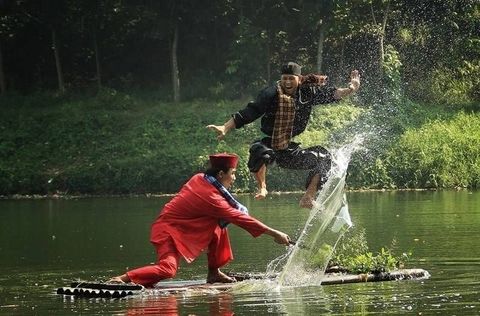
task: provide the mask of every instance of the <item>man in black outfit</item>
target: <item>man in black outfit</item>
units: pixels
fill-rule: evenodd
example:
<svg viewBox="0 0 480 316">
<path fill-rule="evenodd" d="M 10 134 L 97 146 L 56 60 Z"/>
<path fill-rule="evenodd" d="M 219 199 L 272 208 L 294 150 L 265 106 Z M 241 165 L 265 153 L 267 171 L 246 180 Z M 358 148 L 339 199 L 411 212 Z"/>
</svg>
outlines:
<svg viewBox="0 0 480 316">
<path fill-rule="evenodd" d="M 306 191 L 300 202 L 300 207 L 311 208 L 316 193 L 326 181 L 328 172 L 331 167 L 331 158 L 329 152 L 320 145 L 301 149 L 300 144 L 290 141 L 293 137 L 299 135 L 305 130 L 314 105 L 325 104 L 336 102 L 342 98 L 356 92 L 360 86 L 360 76 L 357 70 L 351 71 L 349 88 L 337 88 L 327 84 L 325 76 L 310 74 L 305 76 L 301 76 L 301 68 L 296 62 L 289 62 L 281 67 L 281 78 L 276 84 L 262 90 L 254 101 L 249 102 L 245 108 L 237 112 L 223 125 L 210 125 L 206 127 L 218 133 L 218 139 L 223 139 L 232 128 L 239 128 L 261 117 L 261 131 L 268 136 L 251 144 L 248 165 L 250 171 L 254 173 L 258 184 L 258 190 L 255 196 L 256 199 L 264 199 L 268 193 L 266 186 L 266 167 L 275 161 L 282 168 L 302 170 L 309 170 L 306 186 Z"/>
</svg>

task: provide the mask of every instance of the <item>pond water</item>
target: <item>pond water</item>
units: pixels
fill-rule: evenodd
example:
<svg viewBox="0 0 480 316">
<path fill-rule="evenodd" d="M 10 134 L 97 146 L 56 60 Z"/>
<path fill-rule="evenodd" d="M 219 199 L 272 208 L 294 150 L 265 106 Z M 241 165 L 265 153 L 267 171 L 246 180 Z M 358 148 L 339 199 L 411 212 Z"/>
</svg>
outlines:
<svg viewBox="0 0 480 316">
<path fill-rule="evenodd" d="M 136 315 L 141 314 L 164 315 L 362 315 L 408 314 L 413 315 L 480 315 L 480 191 L 422 191 L 417 192 L 348 192 L 347 197 L 353 223 L 358 228 L 364 228 L 370 249 L 374 252 L 396 240 L 397 254 L 412 251 L 412 259 L 407 264 L 407 268 L 423 268 L 432 275 L 429 279 L 423 280 L 281 288 L 260 284 L 253 284 L 228 292 L 202 292 L 167 295 L 159 293 L 119 299 L 93 299 L 65 297 L 55 294 L 56 287 L 68 285 L 72 280 L 105 280 L 126 270 L 152 262 L 155 257 L 153 248 L 149 243 L 149 228 L 158 211 L 171 198 L 88 198 L 64 200 L 0 200 L 0 315 L 69 315 L 73 313 L 85 315 Z M 238 199 L 251 210 L 251 214 L 273 227 L 287 232 L 294 238 L 298 236 L 308 216 L 308 211 L 298 208 L 299 194 L 271 195 L 266 201 L 256 201 L 246 194 Z M 231 225 L 230 233 L 235 260 L 223 270 L 239 272 L 265 272 L 268 262 L 286 252 L 285 247 L 273 243 L 269 235 L 254 239 L 244 231 Z M 176 280 L 202 279 L 206 277 L 206 256 L 203 255 L 191 264 L 182 263 Z"/>
</svg>

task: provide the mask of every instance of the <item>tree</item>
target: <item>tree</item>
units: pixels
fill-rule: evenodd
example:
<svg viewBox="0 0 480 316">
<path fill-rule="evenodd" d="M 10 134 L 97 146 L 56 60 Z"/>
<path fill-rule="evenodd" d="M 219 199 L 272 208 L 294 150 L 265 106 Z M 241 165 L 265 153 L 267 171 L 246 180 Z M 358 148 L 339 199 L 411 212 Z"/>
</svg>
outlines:
<svg viewBox="0 0 480 316">
<path fill-rule="evenodd" d="M 85 29 L 87 30 L 92 44 L 95 64 L 95 78 L 99 91 L 102 87 L 102 65 L 98 34 L 100 29 L 104 27 L 103 24 L 108 15 L 108 11 L 113 12 L 115 7 L 108 1 L 86 1 L 78 4 L 79 5 L 78 10 L 81 17 L 82 25 L 81 29 L 84 29 L 83 24 L 84 22 L 88 25 Z"/>
<path fill-rule="evenodd" d="M 179 75 L 178 60 L 177 53 L 179 30 L 178 25 L 178 21 L 174 20 L 174 26 L 173 37 L 171 45 L 171 69 L 172 77 L 173 97 L 174 103 L 178 103 L 180 100 L 180 82 Z"/>
<path fill-rule="evenodd" d="M 7 91 L 7 77 L 5 73 L 4 60 L 4 56 L 3 52 L 4 48 L 4 43 L 6 43 L 17 35 L 18 30 L 22 28 L 23 24 L 22 18 L 15 9 L 16 9 L 17 5 L 14 1 L 1 1 L 0 4 L 0 94 L 4 95 Z"/>
<path fill-rule="evenodd" d="M 62 65 L 60 55 L 60 41 L 58 40 L 56 27 L 51 27 L 52 44 L 52 48 L 55 60 L 56 69 L 58 84 L 58 88 L 59 92 L 64 93 L 65 91 L 65 84 L 63 74 Z"/>
<path fill-rule="evenodd" d="M 5 75 L 3 64 L 3 59 L 1 41 L 0 44 L 0 92 L 3 96 L 6 92 L 6 88 Z"/>
<path fill-rule="evenodd" d="M 315 69 L 317 73 L 323 73 L 324 53 L 324 47 L 325 41 L 334 19 L 333 11 L 334 7 L 334 0 L 315 1 L 311 0 L 304 1 L 302 0 L 299 3 L 299 18 L 302 22 L 299 24 L 302 26 L 299 33 L 313 34 L 309 41 L 316 42 L 316 55 L 315 62 L 316 64 Z"/>
<path fill-rule="evenodd" d="M 21 9 L 24 15 L 28 17 L 32 23 L 36 23 L 39 26 L 47 29 L 50 34 L 50 45 L 53 55 L 57 80 L 58 90 L 60 93 L 64 93 L 66 89 L 65 85 L 62 62 L 60 50 L 61 50 L 62 43 L 60 34 L 62 29 L 69 24 L 70 13 L 69 10 L 71 4 L 69 1 L 55 0 L 40 0 L 36 1 L 32 0 L 26 0 L 21 3 Z"/>
</svg>

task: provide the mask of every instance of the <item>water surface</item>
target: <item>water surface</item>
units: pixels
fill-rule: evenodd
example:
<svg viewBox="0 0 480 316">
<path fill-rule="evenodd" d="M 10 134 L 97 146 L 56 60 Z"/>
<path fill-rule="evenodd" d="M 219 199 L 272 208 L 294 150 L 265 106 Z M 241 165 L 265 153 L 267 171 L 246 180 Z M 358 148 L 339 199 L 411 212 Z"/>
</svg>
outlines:
<svg viewBox="0 0 480 316">
<path fill-rule="evenodd" d="M 67 200 L 0 200 L 0 315 L 69 315 L 73 313 L 88 315 L 133 315 L 137 314 L 206 315 L 326 315 L 383 315 L 387 314 L 458 315 L 478 315 L 480 311 L 480 278 L 478 274 L 480 267 L 480 192 L 458 191 L 423 191 L 419 192 L 352 192 L 347 194 L 352 219 L 355 226 L 365 228 L 370 248 L 376 251 L 396 240 L 398 253 L 412 251 L 412 258 L 407 267 L 428 269 L 432 277 L 427 280 L 280 288 L 267 284 L 250 284 L 233 292 L 215 293 L 188 293 L 173 295 L 158 293 L 123 299 L 92 299 L 63 297 L 55 294 L 55 289 L 76 279 L 89 280 L 103 280 L 132 268 L 152 262 L 155 258 L 153 247 L 148 243 L 150 225 L 161 208 L 170 198 L 91 198 Z M 265 201 L 256 201 L 246 195 L 239 198 L 251 210 L 251 214 L 271 226 L 289 233 L 293 237 L 298 236 L 308 216 L 308 212 L 297 207 L 299 195 L 274 195 Z M 264 272 L 268 263 L 286 251 L 284 247 L 273 243 L 269 236 L 262 236 L 256 239 L 237 227 L 231 226 L 230 231 L 235 260 L 223 269 L 238 272 Z M 204 279 L 206 275 L 206 259 L 203 255 L 191 264 L 182 263 L 177 275 L 179 280 Z"/>
</svg>

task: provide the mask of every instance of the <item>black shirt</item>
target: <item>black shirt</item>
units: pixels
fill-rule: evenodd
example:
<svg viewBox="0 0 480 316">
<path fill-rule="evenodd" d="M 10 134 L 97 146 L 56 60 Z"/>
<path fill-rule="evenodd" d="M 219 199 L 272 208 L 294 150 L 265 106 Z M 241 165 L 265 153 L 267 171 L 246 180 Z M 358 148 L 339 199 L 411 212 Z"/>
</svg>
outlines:
<svg viewBox="0 0 480 316">
<path fill-rule="evenodd" d="M 236 128 L 240 128 L 247 124 L 252 122 L 262 116 L 261 123 L 261 131 L 267 135 L 272 136 L 276 112 L 278 107 L 278 98 L 277 85 L 276 84 L 262 90 L 254 101 L 249 102 L 245 108 L 232 115 Z M 295 115 L 292 134 L 292 137 L 300 134 L 305 130 L 314 105 L 332 103 L 337 101 L 334 97 L 335 87 L 327 85 L 323 86 L 313 85 L 301 85 L 297 91 L 295 97 Z"/>
</svg>

